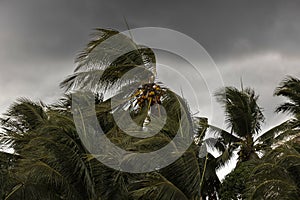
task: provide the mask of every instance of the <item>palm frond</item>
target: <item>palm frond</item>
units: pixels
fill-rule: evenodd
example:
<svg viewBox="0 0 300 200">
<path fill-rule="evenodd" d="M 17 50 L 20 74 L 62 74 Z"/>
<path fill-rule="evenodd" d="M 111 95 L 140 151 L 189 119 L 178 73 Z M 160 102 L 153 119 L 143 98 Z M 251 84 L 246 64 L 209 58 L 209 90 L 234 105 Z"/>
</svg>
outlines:
<svg viewBox="0 0 300 200">
<path fill-rule="evenodd" d="M 287 76 L 280 84 L 280 86 L 275 89 L 274 94 L 274 95 L 278 96 L 282 96 L 288 98 L 289 102 L 284 103 L 279 106 L 276 108 L 276 112 L 281 112 L 295 114 L 299 113 L 300 109 L 299 110 L 300 104 L 300 80 L 296 78 L 291 76 Z"/>
<path fill-rule="evenodd" d="M 299 145 L 297 142 L 291 141 L 272 150 L 262 157 L 262 158 L 253 169 L 252 174 L 249 178 L 247 187 L 246 194 L 249 199 L 297 199 L 300 193 L 299 186 L 300 186 L 299 177 L 297 174 L 300 170 L 300 153 L 292 146 Z"/>
<path fill-rule="evenodd" d="M 240 135 L 238 136 L 244 137 L 248 134 L 257 134 L 261 130 L 261 126 L 265 119 L 261 109 L 257 104 L 258 97 L 252 89 L 248 88 L 244 89 L 243 91 L 239 91 L 239 90 L 233 87 L 225 87 L 225 88 L 215 93 L 218 102 L 222 104 L 225 110 L 226 121 L 228 128 L 232 128 L 235 134 Z"/>
<path fill-rule="evenodd" d="M 267 131 L 257 138 L 255 141 L 261 143 L 258 145 L 266 147 L 271 147 L 271 146 L 275 141 L 274 142 L 275 137 L 276 137 L 281 134 L 288 133 L 286 132 L 292 128 L 292 126 L 293 120 L 287 120 L 276 126 Z"/>
<path fill-rule="evenodd" d="M 137 181 L 134 185 L 133 183 L 130 189 L 130 196 L 134 199 L 156 199 L 161 200 L 166 199 L 175 200 L 180 199 L 185 200 L 189 199 L 184 193 L 169 181 L 160 174 L 158 173 L 153 173 L 146 176 L 143 180 Z"/>
<path fill-rule="evenodd" d="M 95 39 L 92 40 L 83 51 L 83 52 L 79 54 L 75 61 L 78 64 L 74 74 L 66 78 L 60 85 L 60 86 L 68 91 L 75 89 L 90 89 L 94 91 L 101 89 L 105 91 L 112 89 L 120 88 L 127 81 L 148 81 L 156 75 L 155 63 L 156 61 L 154 52 L 150 48 L 136 44 L 128 37 L 116 31 L 112 30 L 97 29 L 94 35 Z M 121 79 L 128 72 L 134 70 L 136 71 L 130 73 L 128 77 Z"/>
<path fill-rule="evenodd" d="M 34 129 L 35 128 L 41 124 L 46 120 L 47 120 L 47 116 L 45 111 L 46 105 L 41 102 L 36 103 L 26 98 L 19 98 L 15 103 L 11 105 L 7 112 L 3 115 L 7 117 L 5 119 L 1 119 L 1 124 L 5 129 L 10 130 L 16 132 L 23 132 L 23 133 L 30 129 Z"/>
</svg>

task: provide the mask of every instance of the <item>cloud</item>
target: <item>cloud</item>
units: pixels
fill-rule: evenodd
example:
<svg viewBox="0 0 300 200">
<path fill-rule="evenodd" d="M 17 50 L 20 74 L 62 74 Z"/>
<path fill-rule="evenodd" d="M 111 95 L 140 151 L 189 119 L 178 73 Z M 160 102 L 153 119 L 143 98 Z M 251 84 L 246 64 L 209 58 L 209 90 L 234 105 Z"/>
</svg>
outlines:
<svg viewBox="0 0 300 200">
<path fill-rule="evenodd" d="M 250 55 L 232 60 L 230 61 L 220 62 L 216 65 L 218 65 L 222 75 L 224 81 L 226 85 L 234 86 L 240 88 L 240 79 L 243 79 L 243 87 L 250 87 L 254 89 L 259 96 L 259 105 L 264 109 L 264 113 L 266 116 L 266 123 L 264 127 L 265 130 L 282 121 L 288 116 L 284 115 L 275 114 L 274 112 L 277 106 L 284 101 L 286 101 L 286 99 L 279 97 L 274 97 L 273 94 L 275 89 L 284 78 L 288 75 L 292 75 L 298 77 L 300 76 L 300 72 L 297 68 L 300 62 L 300 59 L 295 57 L 289 56 L 285 56 L 275 52 L 267 52 L 263 54 Z"/>
<path fill-rule="evenodd" d="M 115 28 L 121 31 L 127 29 L 123 17 L 127 18 L 129 25 L 133 28 L 147 26 L 160 26 L 177 30 L 189 35 L 202 44 L 215 59 L 224 59 L 232 55 L 242 55 L 266 51 L 275 50 L 283 53 L 294 54 L 299 53 L 300 17 L 298 13 L 300 2 L 294 1 L 285 2 L 279 1 L 244 1 L 208 2 L 192 1 L 188 3 L 180 1 L 171 2 L 165 1 L 157 1 L 141 2 L 136 0 L 123 2 L 117 1 L 54 1 L 38 0 L 18 1 L 13 0 L 1 2 L 0 24 L 6 28 L 1 29 L 1 37 L 5 36 L 1 43 L 10 41 L 5 52 L 14 53 L 14 48 L 27 50 L 24 56 L 46 56 L 61 57 L 74 55 L 86 42 L 91 29 L 96 27 Z"/>
<path fill-rule="evenodd" d="M 29 98 L 35 101 L 43 100 L 46 103 L 54 103 L 64 92 L 59 88 L 58 83 L 62 81 L 65 75 L 72 72 L 72 62 L 60 61 L 49 61 L 45 60 L 44 62 L 25 63 L 17 68 L 13 65 L 6 65 L 6 70 L 1 70 L 0 89 L 0 108 L 1 114 L 6 111 L 9 107 L 17 98 L 24 97 Z M 58 74 L 58 69 L 60 69 Z"/>
</svg>

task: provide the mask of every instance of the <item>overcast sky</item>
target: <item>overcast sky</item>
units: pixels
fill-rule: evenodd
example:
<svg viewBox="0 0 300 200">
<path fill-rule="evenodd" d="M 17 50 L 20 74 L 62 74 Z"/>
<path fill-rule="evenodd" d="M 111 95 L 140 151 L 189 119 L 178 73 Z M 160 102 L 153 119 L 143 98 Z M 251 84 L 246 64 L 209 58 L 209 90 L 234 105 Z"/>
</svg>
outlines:
<svg viewBox="0 0 300 200">
<path fill-rule="evenodd" d="M 133 1 L 69 0 L 0 0 L 0 94 L 0 110 L 2 114 L 17 97 L 24 96 L 36 100 L 40 99 L 48 103 L 55 101 L 63 92 L 58 86 L 59 82 L 72 72 L 74 68 L 73 58 L 84 46 L 88 41 L 93 28 L 99 27 L 116 29 L 120 31 L 127 30 L 122 16 L 127 18 L 128 23 L 131 28 L 144 27 L 148 26 L 170 28 L 188 35 L 200 43 L 214 60 L 220 71 L 225 85 L 240 86 L 241 76 L 245 86 L 249 86 L 255 89 L 260 96 L 259 102 L 266 116 L 266 122 L 264 130 L 282 121 L 284 116 L 275 115 L 273 112 L 275 108 L 283 99 L 272 96 L 274 89 L 287 74 L 300 77 L 300 11 L 300 1 L 284 1 L 280 0 L 260 1 L 195 1 Z M 207 79 L 214 79 L 213 75 Z"/>
</svg>

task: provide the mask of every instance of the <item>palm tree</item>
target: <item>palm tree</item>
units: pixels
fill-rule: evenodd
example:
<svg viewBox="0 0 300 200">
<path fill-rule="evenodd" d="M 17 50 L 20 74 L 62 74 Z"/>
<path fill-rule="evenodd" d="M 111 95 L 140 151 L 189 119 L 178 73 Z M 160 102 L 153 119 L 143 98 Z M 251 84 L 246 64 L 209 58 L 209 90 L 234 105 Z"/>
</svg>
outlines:
<svg viewBox="0 0 300 200">
<path fill-rule="evenodd" d="M 221 167 L 233 154 L 234 150 L 239 149 L 238 156 L 239 154 L 238 161 L 243 162 L 253 159 L 258 159 L 258 152 L 263 153 L 271 149 L 271 145 L 275 143 L 284 136 L 290 132 L 291 121 L 286 121 L 275 127 L 261 134 L 261 127 L 264 122 L 265 118 L 263 114 L 262 109 L 257 103 L 258 98 L 253 89 L 247 88 L 239 90 L 233 87 L 226 87 L 220 90 L 215 94 L 217 101 L 221 103 L 225 112 L 225 120 L 227 127 L 230 131 L 227 131 L 209 124 L 207 122 L 202 124 L 208 127 L 209 131 L 214 133 L 217 138 L 217 142 L 213 145 L 223 154 L 219 157 L 220 165 Z M 256 135 L 257 139 L 253 139 Z"/>
<path fill-rule="evenodd" d="M 259 160 L 256 161 L 256 165 L 252 168 L 252 172 L 248 179 L 246 186 L 245 197 L 248 199 L 299 199 L 300 193 L 300 176 L 299 178 L 300 170 L 300 148 L 299 137 L 281 145 L 269 152 Z"/>
<path fill-rule="evenodd" d="M 264 121 L 264 116 L 261 109 L 257 104 L 258 97 L 253 90 L 249 88 L 243 89 L 240 91 L 233 87 L 225 87 L 225 88 L 215 93 L 217 101 L 221 103 L 225 111 L 225 118 L 228 130 L 230 128 L 230 132 L 227 131 L 208 124 L 207 121 L 204 125 L 208 127 L 208 129 L 217 135 L 217 143 L 213 145 L 224 154 L 219 157 L 222 158 L 221 162 L 225 163 L 232 155 L 233 151 L 240 147 L 239 156 L 239 161 L 246 161 L 253 158 L 257 158 L 256 150 L 254 146 L 254 135 L 258 134 L 261 128 L 261 125 Z"/>
<path fill-rule="evenodd" d="M 13 104 L 5 115 L 9 118 L 1 121 L 5 132 L 2 134 L 1 141 L 8 143 L 14 148 L 15 154 L 20 157 L 14 164 L 14 168 L 10 172 L 16 176 L 17 180 L 7 193 L 4 199 L 24 199 L 28 198 L 39 199 L 73 199 L 86 199 L 94 195 L 92 180 L 91 175 L 88 170 L 88 166 L 85 162 L 84 156 L 86 152 L 82 146 L 73 123 L 71 113 L 62 113 L 47 106 L 41 102 L 37 103 L 33 102 L 28 99 L 20 99 L 14 104 Z"/>
<path fill-rule="evenodd" d="M 299 137 L 280 145 L 268 152 L 260 159 L 252 160 L 241 163 L 229 174 L 226 177 L 222 184 L 220 192 L 220 198 L 223 199 L 292 199 L 298 199 L 300 194 L 300 183 L 299 179 L 300 165 L 300 148 Z"/>
<path fill-rule="evenodd" d="M 134 151 L 145 151 L 147 152 L 159 149 L 170 142 L 175 135 L 179 127 L 180 105 L 184 107 L 184 111 L 188 117 L 189 123 L 183 134 L 191 134 L 192 130 L 192 119 L 187 105 L 182 99 L 166 88 L 163 88 L 161 83 L 155 82 L 156 71 L 155 54 L 151 49 L 134 43 L 131 39 L 113 30 L 96 29 L 95 39 L 91 41 L 83 52 L 76 58 L 77 66 L 74 74 L 60 84 L 67 92 L 78 89 L 85 89 L 99 92 L 100 91 L 105 92 L 112 91 L 124 100 L 115 108 L 110 107 L 111 97 L 103 102 L 96 110 L 100 124 L 104 125 L 106 135 L 124 149 Z M 184 193 L 186 199 L 196 199 L 200 197 L 200 181 L 202 160 L 198 158 L 198 147 L 193 144 L 179 160 L 156 173 L 155 175 L 147 174 L 142 175 L 139 179 L 145 181 L 141 183 L 145 187 L 136 189 L 129 194 L 136 195 L 144 195 L 143 198 L 150 195 L 152 197 L 168 196 L 172 199 L 176 199 L 176 194 L 180 193 L 181 197 Z M 148 111 L 152 103 L 157 104 L 159 114 L 160 103 L 164 107 L 168 115 L 166 123 L 161 131 L 153 137 L 142 141 L 129 136 L 117 127 L 115 123 L 107 123 L 113 120 L 112 113 L 113 109 L 119 109 L 130 108 L 131 115 L 134 121 L 141 126 L 145 125 L 145 121 L 149 118 Z M 126 75 L 130 70 L 134 70 L 134 74 Z M 138 109 L 134 109 L 137 102 Z M 189 181 L 183 180 L 187 177 Z M 159 185 L 155 185 L 158 180 Z"/>
<path fill-rule="evenodd" d="M 288 77 L 275 90 L 274 95 L 287 97 L 290 101 L 282 104 L 276 108 L 276 112 L 281 112 L 293 114 L 293 118 L 285 121 L 258 137 L 256 141 L 257 143 L 254 147 L 258 150 L 263 150 L 264 152 L 262 159 L 253 159 L 238 165 L 234 171 L 228 175 L 223 183 L 220 192 L 222 193 L 221 198 L 228 198 L 228 194 L 230 196 L 242 195 L 243 196 L 247 193 L 249 198 L 276 199 L 292 198 L 293 196 L 298 195 L 297 191 L 293 185 L 294 175 L 289 180 L 290 175 L 286 173 L 286 169 L 282 166 L 278 166 L 279 162 L 275 162 L 276 158 L 274 156 L 285 158 L 285 156 L 290 157 L 289 148 L 292 143 L 293 149 L 297 143 L 287 142 L 292 138 L 299 136 L 299 121 L 298 119 L 300 83 L 299 79 Z M 293 163 L 297 169 L 299 163 L 299 158 L 295 160 L 293 155 Z M 232 178 L 239 180 L 239 185 L 231 184 Z M 281 161 L 280 160 L 280 165 L 288 164 Z M 271 195 L 273 188 L 279 191 L 274 191 Z M 281 180 L 284 176 L 287 179 Z M 287 190 L 285 194 L 283 192 Z"/>
<path fill-rule="evenodd" d="M 244 161 L 258 157 L 255 151 L 254 142 L 254 135 L 258 134 L 261 129 L 261 126 L 265 119 L 261 109 L 257 103 L 258 97 L 253 90 L 249 88 L 243 89 L 240 91 L 235 88 L 231 87 L 226 87 L 225 89 L 216 93 L 217 100 L 224 106 L 225 112 L 227 127 L 231 129 L 230 135 L 235 137 L 235 144 L 239 144 L 240 148 L 239 155 L 239 160 Z M 233 140 L 229 139 L 229 144 Z"/>
<path fill-rule="evenodd" d="M 260 107 L 256 104 L 258 97 L 253 90 L 249 88 L 243 89 L 240 91 L 233 87 L 225 87 L 225 88 L 215 93 L 218 101 L 223 105 L 225 112 L 227 126 L 231 131 L 227 131 L 209 124 L 208 123 L 208 119 L 204 118 L 197 118 L 200 129 L 206 131 L 196 134 L 196 142 L 201 148 L 208 145 L 218 150 L 222 155 L 215 157 L 208 153 L 205 156 L 204 166 L 208 169 L 205 172 L 206 184 L 211 186 L 206 189 L 210 190 L 214 187 L 215 193 L 219 193 L 221 183 L 216 174 L 217 169 L 223 167 L 232 156 L 235 150 L 239 148 L 239 162 L 244 162 L 250 159 L 255 159 L 259 156 L 256 154 L 257 148 L 254 144 L 254 135 L 260 132 L 261 124 L 265 121 Z M 209 133 L 213 133 L 213 138 Z M 211 198 L 216 200 L 216 197 Z"/>
<path fill-rule="evenodd" d="M 153 80 L 156 72 L 155 67 L 155 58 L 154 53 L 151 49 L 134 43 L 131 39 L 115 30 L 101 29 L 96 29 L 96 31 L 93 35 L 94 39 L 89 42 L 87 46 L 77 57 L 75 61 L 77 66 L 73 74 L 64 80 L 60 85 L 63 88 L 68 92 L 73 90 L 84 89 L 90 90 L 96 92 L 110 92 L 114 94 L 118 94 L 124 96 L 124 102 L 129 103 L 128 100 L 134 98 L 134 94 L 140 85 L 146 84 Z M 126 74 L 127 74 L 127 78 L 122 78 Z"/>
</svg>

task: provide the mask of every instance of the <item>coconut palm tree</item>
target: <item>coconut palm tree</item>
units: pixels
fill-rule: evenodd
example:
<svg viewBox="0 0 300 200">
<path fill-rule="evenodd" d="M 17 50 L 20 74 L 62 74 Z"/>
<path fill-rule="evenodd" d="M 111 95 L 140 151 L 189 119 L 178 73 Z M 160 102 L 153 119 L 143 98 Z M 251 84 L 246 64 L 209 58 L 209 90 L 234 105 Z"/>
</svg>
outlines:
<svg viewBox="0 0 300 200">
<path fill-rule="evenodd" d="M 264 121 L 264 117 L 261 108 L 256 104 L 258 97 L 253 90 L 249 88 L 243 89 L 241 91 L 236 88 L 232 87 L 226 87 L 215 93 L 217 101 L 221 103 L 225 111 L 226 120 L 227 128 L 230 129 L 230 132 L 227 131 L 208 124 L 207 120 L 204 125 L 212 132 L 217 135 L 217 141 L 214 145 L 217 149 L 223 153 L 220 157 L 223 164 L 232 156 L 233 151 L 240 147 L 239 156 L 239 161 L 244 161 L 248 160 L 252 158 L 257 158 L 254 146 L 254 135 L 259 133 L 261 125 Z"/>
<path fill-rule="evenodd" d="M 202 147 L 205 145 L 211 146 L 220 152 L 220 156 L 215 157 L 207 153 L 205 157 L 207 162 L 204 162 L 204 166 L 209 166 L 206 172 L 207 182 L 212 184 L 210 188 L 214 188 L 218 193 L 221 185 L 216 173 L 219 168 L 223 167 L 232 156 L 235 150 L 239 149 L 239 162 L 244 162 L 248 160 L 258 158 L 256 152 L 257 150 L 254 144 L 254 135 L 260 132 L 261 124 L 265 121 L 260 107 L 256 103 L 258 97 L 251 88 L 242 89 L 241 91 L 233 87 L 226 87 L 214 93 L 218 101 L 223 105 L 225 112 L 227 127 L 231 132 L 227 131 L 209 124 L 208 123 L 208 119 L 204 118 L 198 118 L 198 123 L 202 130 L 208 130 L 196 135 L 196 143 Z"/>
<path fill-rule="evenodd" d="M 277 166 L 277 164 L 270 155 L 273 154 L 281 157 L 283 153 L 289 157 L 289 151 L 287 151 L 288 144 L 287 141 L 295 137 L 299 136 L 299 123 L 297 111 L 299 102 L 299 85 L 300 81 L 298 79 L 291 77 L 287 77 L 274 92 L 275 95 L 288 97 L 290 101 L 282 104 L 276 109 L 276 112 L 284 112 L 293 114 L 293 118 L 283 122 L 263 134 L 257 138 L 255 147 L 260 150 L 263 150 L 265 155 L 262 159 L 253 159 L 238 165 L 234 171 L 228 175 L 222 185 L 220 192 L 222 193 L 221 198 L 229 198 L 228 195 L 235 196 L 240 195 L 245 196 L 245 190 L 246 188 L 249 192 L 251 187 L 250 197 L 255 199 L 258 198 L 264 199 L 268 198 L 273 200 L 278 192 L 278 198 L 292 198 L 293 195 L 297 194 L 294 187 L 290 188 L 288 182 L 278 181 L 283 177 L 291 177 L 284 172 L 280 173 L 275 170 L 282 170 L 283 168 Z M 294 194 L 288 194 L 288 191 L 285 195 L 279 193 L 285 191 L 285 187 Z M 277 192 L 273 191 L 273 194 L 267 195 L 270 191 L 267 189 L 273 189 L 278 189 Z M 241 184 L 232 184 L 232 178 L 236 179 Z M 259 184 L 267 180 L 268 180 L 265 185 L 258 186 Z M 299 159 L 293 163 L 297 166 L 299 163 Z M 266 196 L 258 197 L 258 195 L 262 193 Z M 256 175 L 250 176 L 253 170 Z M 293 143 L 294 148 L 297 143 Z M 248 179 L 248 187 L 246 183 Z M 280 164 L 287 164 L 283 162 Z M 279 148 L 278 145 L 282 145 Z M 282 175 L 282 177 L 276 175 Z M 257 175 L 258 179 L 255 179 Z M 270 180 L 274 178 L 274 181 Z"/>
<path fill-rule="evenodd" d="M 155 54 L 151 49 L 141 45 L 136 44 L 132 39 L 116 31 L 112 30 L 97 29 L 93 39 L 76 59 L 77 67 L 74 74 L 61 83 L 61 87 L 65 88 L 67 92 L 78 89 L 83 89 L 106 93 L 111 92 L 123 100 L 115 107 L 111 109 L 111 97 L 104 101 L 96 110 L 100 124 L 104 125 L 105 133 L 110 139 L 126 150 L 147 152 L 157 150 L 170 142 L 180 128 L 179 124 L 181 113 L 181 108 L 183 108 L 189 122 L 184 130 L 184 135 L 193 133 L 191 114 L 185 101 L 168 89 L 163 87 L 162 83 L 155 82 L 156 72 Z M 179 196 L 183 199 L 195 199 L 200 198 L 200 181 L 202 160 L 198 159 L 198 147 L 192 143 L 190 148 L 185 152 L 183 156 L 174 163 L 154 173 L 147 173 L 140 176 L 137 182 L 144 187 L 130 187 L 130 194 L 136 198 L 137 196 L 159 198 L 175 199 Z M 113 121 L 112 112 L 118 109 L 128 109 L 131 114 L 132 119 L 140 126 L 144 126 L 146 121 L 149 121 L 149 110 L 151 105 L 151 112 L 155 104 L 159 115 L 161 104 L 167 113 L 166 123 L 160 132 L 152 137 L 147 139 L 141 140 L 128 135 L 117 127 L 116 123 L 107 123 Z M 97 111 L 97 109 L 102 109 L 102 111 Z M 156 117 L 154 114 L 150 117 Z"/>
<path fill-rule="evenodd" d="M 231 136 L 235 136 L 236 140 L 235 144 L 239 144 L 240 148 L 239 155 L 239 160 L 244 161 L 248 160 L 252 158 L 257 158 L 257 154 L 255 153 L 254 142 L 254 135 L 258 134 L 261 129 L 261 126 L 265 119 L 261 109 L 258 105 L 257 102 L 258 97 L 253 90 L 249 88 L 243 89 L 240 91 L 235 88 L 231 87 L 226 87 L 225 89 L 216 93 L 217 100 L 222 104 L 225 110 L 225 118 L 227 125 L 227 127 L 231 129 Z M 229 144 L 231 141 L 229 139 Z"/>
<path fill-rule="evenodd" d="M 258 151 L 263 153 L 271 149 L 271 145 L 277 142 L 281 138 L 290 132 L 291 122 L 290 120 L 286 121 L 262 134 L 261 131 L 261 127 L 264 122 L 265 118 L 263 114 L 262 109 L 257 103 L 258 97 L 253 89 L 247 88 L 239 90 L 233 87 L 226 87 L 218 91 L 215 95 L 219 103 L 223 106 L 225 113 L 225 120 L 227 127 L 230 131 L 227 131 L 209 124 L 207 122 L 203 124 L 208 127 L 208 130 L 214 134 L 217 140 L 217 142 L 213 144 L 222 154 L 219 160 L 221 165 L 225 163 L 233 154 L 234 150 L 239 149 L 238 156 L 239 162 L 244 162 L 249 160 L 258 158 Z"/>
<path fill-rule="evenodd" d="M 190 136 L 194 134 L 193 123 L 189 109 L 185 100 L 155 81 L 155 56 L 151 49 L 136 44 L 129 38 L 113 30 L 98 29 L 94 39 L 89 43 L 87 47 L 76 59 L 78 65 L 74 73 L 60 84 L 66 89 L 68 95 L 55 105 L 46 105 L 41 102 L 33 102 L 28 99 L 21 99 L 12 105 L 2 121 L 3 131 L 1 141 L 10 144 L 15 149 L 15 153 L 21 157 L 16 163 L 15 174 L 18 178 L 18 182 L 12 187 L 8 188 L 6 199 L 145 199 L 200 199 L 203 195 L 200 190 L 203 159 L 198 159 L 199 147 L 193 144 L 174 162 L 168 166 L 148 173 L 134 174 L 119 171 L 108 167 L 97 160 L 95 155 L 90 154 L 81 142 L 72 117 L 70 96 L 79 89 L 90 90 L 94 92 L 113 92 L 113 98 L 117 95 L 123 100 L 114 107 L 111 106 L 112 98 L 103 100 L 103 96 L 96 96 L 95 103 L 95 109 L 98 120 L 104 132 L 109 139 L 123 149 L 134 152 L 147 152 L 154 151 L 171 142 L 179 130 L 183 142 L 186 135 Z M 114 111 L 128 109 L 133 120 L 142 127 L 149 114 L 149 107 L 152 103 L 157 107 L 163 106 L 167 114 L 166 122 L 156 135 L 142 140 L 131 136 L 119 128 L 113 116 Z M 126 163 L 131 156 L 126 156 L 120 163 Z M 186 123 L 182 124 L 178 123 L 184 116 Z M 146 98 L 137 93 L 141 89 Z M 136 103 L 141 101 L 141 96 L 145 103 Z M 159 117 L 153 113 L 152 118 Z M 126 74 L 133 69 L 134 73 Z"/>
</svg>

